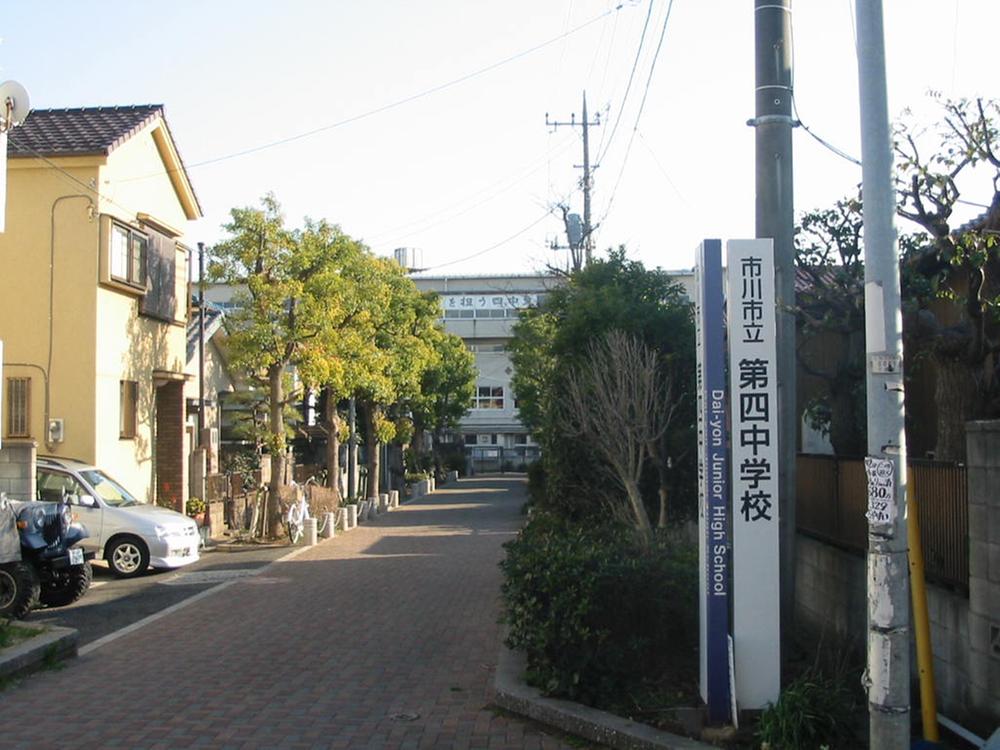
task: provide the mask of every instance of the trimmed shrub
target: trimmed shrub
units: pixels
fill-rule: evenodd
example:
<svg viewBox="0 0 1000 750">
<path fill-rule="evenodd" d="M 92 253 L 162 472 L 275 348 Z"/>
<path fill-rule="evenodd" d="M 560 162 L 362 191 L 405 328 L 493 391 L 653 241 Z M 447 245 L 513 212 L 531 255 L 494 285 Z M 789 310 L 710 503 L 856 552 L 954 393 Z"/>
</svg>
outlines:
<svg viewBox="0 0 1000 750">
<path fill-rule="evenodd" d="M 660 679 L 680 655 L 690 654 L 696 632 L 696 552 L 659 542 L 650 549 L 639 549 L 630 530 L 622 526 L 590 528 L 572 524 L 550 513 L 536 513 L 515 540 L 506 544 L 507 558 L 500 564 L 504 574 L 505 619 L 509 626 L 508 645 L 526 652 L 529 682 L 550 694 L 602 707 L 614 706 L 624 694 L 640 692 Z"/>
</svg>

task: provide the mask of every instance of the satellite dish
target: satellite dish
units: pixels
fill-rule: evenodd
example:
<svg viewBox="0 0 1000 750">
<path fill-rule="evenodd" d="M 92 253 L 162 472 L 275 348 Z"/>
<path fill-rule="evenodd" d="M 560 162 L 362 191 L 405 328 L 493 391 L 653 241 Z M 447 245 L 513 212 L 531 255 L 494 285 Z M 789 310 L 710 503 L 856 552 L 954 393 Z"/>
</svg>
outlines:
<svg viewBox="0 0 1000 750">
<path fill-rule="evenodd" d="M 0 124 L 4 129 L 21 124 L 28 115 L 30 110 L 30 104 L 28 92 L 21 84 L 15 81 L 6 81 L 0 84 Z"/>
</svg>

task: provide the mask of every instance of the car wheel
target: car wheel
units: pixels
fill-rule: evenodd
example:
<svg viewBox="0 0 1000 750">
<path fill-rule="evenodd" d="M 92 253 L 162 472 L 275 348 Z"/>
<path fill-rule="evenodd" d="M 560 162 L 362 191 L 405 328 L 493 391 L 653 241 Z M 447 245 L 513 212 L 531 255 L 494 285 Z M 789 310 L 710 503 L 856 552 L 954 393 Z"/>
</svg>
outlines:
<svg viewBox="0 0 1000 750">
<path fill-rule="evenodd" d="M 149 564 L 149 552 L 146 544 L 136 537 L 124 537 L 117 540 L 107 549 L 105 557 L 114 575 L 119 578 L 129 578 L 137 576 L 145 572 Z"/>
<path fill-rule="evenodd" d="M 32 566 L 23 562 L 12 562 L 0 566 L 0 618 L 19 619 L 23 618 L 38 604 L 40 591 L 40 583 L 38 575 Z"/>
<path fill-rule="evenodd" d="M 93 571 L 90 563 L 86 562 L 82 565 L 71 567 L 65 574 L 60 584 L 43 590 L 40 596 L 41 603 L 51 607 L 57 607 L 69 605 L 82 597 L 90 587 L 93 577 Z"/>
</svg>

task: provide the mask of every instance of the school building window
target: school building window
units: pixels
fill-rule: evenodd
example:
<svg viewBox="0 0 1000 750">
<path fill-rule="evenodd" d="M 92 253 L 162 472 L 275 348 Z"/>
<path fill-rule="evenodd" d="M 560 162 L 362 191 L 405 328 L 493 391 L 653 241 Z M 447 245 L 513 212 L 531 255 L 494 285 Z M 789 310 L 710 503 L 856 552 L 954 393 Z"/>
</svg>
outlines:
<svg viewBox="0 0 1000 750">
<path fill-rule="evenodd" d="M 504 409 L 504 391 L 503 387 L 489 386 L 479 386 L 470 406 L 473 409 Z"/>
</svg>

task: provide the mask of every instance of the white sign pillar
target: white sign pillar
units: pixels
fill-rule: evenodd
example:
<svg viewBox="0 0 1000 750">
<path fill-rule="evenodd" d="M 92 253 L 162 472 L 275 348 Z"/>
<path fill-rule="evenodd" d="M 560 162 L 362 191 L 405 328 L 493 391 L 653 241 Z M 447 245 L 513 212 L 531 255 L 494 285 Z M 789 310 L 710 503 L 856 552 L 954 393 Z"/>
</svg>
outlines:
<svg viewBox="0 0 1000 750">
<path fill-rule="evenodd" d="M 730 376 L 733 555 L 733 637 L 734 641 L 736 700 L 740 709 L 761 709 L 778 700 L 780 689 L 780 595 L 778 441 L 777 369 L 773 241 L 769 239 L 727 241 L 728 275 L 729 372 Z"/>
</svg>

